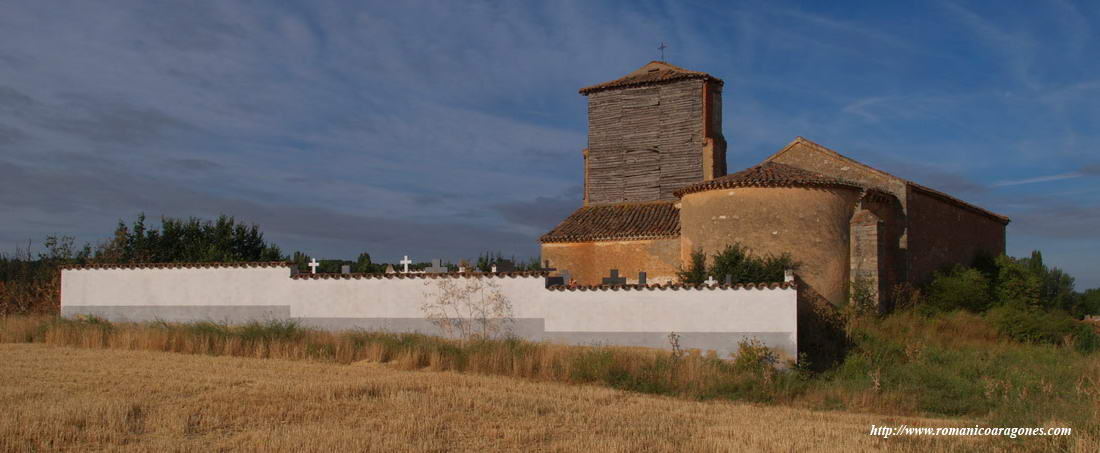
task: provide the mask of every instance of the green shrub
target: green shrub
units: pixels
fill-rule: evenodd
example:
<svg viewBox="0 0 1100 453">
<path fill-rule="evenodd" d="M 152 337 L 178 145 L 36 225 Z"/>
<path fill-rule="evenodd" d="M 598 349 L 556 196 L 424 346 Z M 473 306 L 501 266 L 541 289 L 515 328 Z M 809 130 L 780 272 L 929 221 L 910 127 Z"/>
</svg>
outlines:
<svg viewBox="0 0 1100 453">
<path fill-rule="evenodd" d="M 997 271 L 993 288 L 995 297 L 998 304 L 1020 307 L 1041 306 L 1042 283 L 1042 277 L 1023 261 L 1002 255 L 995 259 Z"/>
<path fill-rule="evenodd" d="M 778 356 L 769 348 L 756 338 L 739 340 L 739 346 L 738 351 L 734 358 L 733 364 L 734 368 L 740 371 L 751 371 L 774 372 L 778 361 Z"/>
<path fill-rule="evenodd" d="M 1100 346 L 1100 337 L 1091 327 L 1075 320 L 1065 313 L 1058 311 L 1047 312 L 1033 308 L 1014 306 L 1010 305 L 993 309 L 988 314 L 1001 334 L 1020 342 L 1065 345 L 1067 341 L 1072 341 L 1073 346 L 1079 351 L 1086 353 L 1094 351 Z"/>
<path fill-rule="evenodd" d="M 706 263 L 706 255 L 700 250 L 694 251 L 691 256 L 691 264 L 687 269 L 679 271 L 678 276 L 683 283 L 699 284 L 704 282 L 708 276 L 719 282 L 724 282 L 727 275 L 731 277 L 731 283 L 735 284 L 773 282 L 783 282 L 786 270 L 795 268 L 796 264 L 789 254 L 783 254 L 778 256 L 768 255 L 761 257 L 753 256 L 748 248 L 738 243 L 733 243 L 715 256 L 709 266 Z"/>
<path fill-rule="evenodd" d="M 761 257 L 752 256 L 748 248 L 738 243 L 733 243 L 715 256 L 713 262 L 706 273 L 719 282 L 724 282 L 726 275 L 731 276 L 733 284 L 742 283 L 783 282 L 785 270 L 795 268 L 795 263 L 788 253 L 778 256 L 768 255 Z"/>
<path fill-rule="evenodd" d="M 992 302 L 989 278 L 976 269 L 956 266 L 944 271 L 937 271 L 927 289 L 927 304 L 931 307 L 943 311 L 951 311 L 961 309 L 978 312 L 988 309 Z"/>
<path fill-rule="evenodd" d="M 706 255 L 700 250 L 692 251 L 691 258 L 691 265 L 685 270 L 678 271 L 678 276 L 681 282 L 687 284 L 702 284 L 706 279 Z"/>
</svg>

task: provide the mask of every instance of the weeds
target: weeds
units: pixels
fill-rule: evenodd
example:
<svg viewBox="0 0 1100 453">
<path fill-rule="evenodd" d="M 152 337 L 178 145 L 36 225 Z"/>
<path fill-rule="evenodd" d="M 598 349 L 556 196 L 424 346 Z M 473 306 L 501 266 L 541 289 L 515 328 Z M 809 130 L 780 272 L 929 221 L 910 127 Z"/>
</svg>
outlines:
<svg viewBox="0 0 1100 453">
<path fill-rule="evenodd" d="M 632 391 L 697 399 L 721 399 L 899 415 L 968 416 L 1007 426 L 1036 426 L 1054 420 L 1097 432 L 1100 356 L 1087 354 L 1075 343 L 1054 344 L 1018 341 L 1001 330 L 996 317 L 961 311 L 928 317 L 910 310 L 874 318 L 872 322 L 853 321 L 850 351 L 841 363 L 825 371 L 812 373 L 806 356 L 784 368 L 775 353 L 756 340 L 743 340 L 736 355 L 728 358 L 679 349 L 679 335 L 668 336 L 674 351 L 637 348 L 568 346 L 511 339 L 448 339 L 423 335 L 356 331 L 339 333 L 310 330 L 292 322 L 278 321 L 233 326 L 209 322 L 181 324 L 158 322 L 142 324 L 111 323 L 96 318 L 0 317 L 0 342 L 41 342 L 58 345 L 332 362 L 345 364 L 362 361 L 385 363 L 397 369 L 444 370 L 578 384 L 594 384 Z"/>
</svg>

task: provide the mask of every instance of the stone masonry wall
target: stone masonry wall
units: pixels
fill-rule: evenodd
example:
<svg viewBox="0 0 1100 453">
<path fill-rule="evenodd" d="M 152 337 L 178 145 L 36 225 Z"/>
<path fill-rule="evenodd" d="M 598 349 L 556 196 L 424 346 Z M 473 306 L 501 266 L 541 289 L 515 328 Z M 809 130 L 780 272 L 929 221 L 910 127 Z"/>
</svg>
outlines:
<svg viewBox="0 0 1100 453">
<path fill-rule="evenodd" d="M 646 272 L 648 283 L 678 282 L 676 274 L 680 266 L 680 238 L 664 239 L 562 243 L 542 243 L 541 256 L 544 261 L 549 261 L 549 266 L 562 271 L 568 271 L 578 284 L 591 285 L 600 284 L 603 277 L 607 277 L 611 269 L 619 269 L 619 275 L 626 278 L 628 283 L 637 283 L 638 272 Z"/>
<path fill-rule="evenodd" d="M 847 293 L 850 265 L 849 258 L 850 220 L 859 196 L 859 191 L 843 188 L 816 188 L 749 187 L 729 189 L 718 189 L 684 195 L 681 205 L 681 262 L 688 263 L 693 250 L 701 250 L 712 256 L 736 241 L 760 255 L 789 253 L 799 265 L 796 272 L 808 287 L 835 305 L 842 303 Z"/>
<path fill-rule="evenodd" d="M 850 249 L 851 297 L 865 297 L 870 301 L 878 305 L 887 291 L 885 287 L 885 279 L 880 278 L 881 274 L 881 266 L 885 260 L 883 249 L 884 222 L 877 216 L 869 210 L 862 210 L 853 216 L 850 222 Z M 857 294 L 865 290 L 866 294 Z"/>
<path fill-rule="evenodd" d="M 918 189 L 910 189 L 908 198 L 909 250 L 911 258 L 910 279 L 914 284 L 921 284 L 930 279 L 933 272 L 951 264 L 971 265 L 978 254 L 983 253 L 995 256 L 1005 252 L 1005 225 L 989 217 L 943 201 Z"/>
</svg>

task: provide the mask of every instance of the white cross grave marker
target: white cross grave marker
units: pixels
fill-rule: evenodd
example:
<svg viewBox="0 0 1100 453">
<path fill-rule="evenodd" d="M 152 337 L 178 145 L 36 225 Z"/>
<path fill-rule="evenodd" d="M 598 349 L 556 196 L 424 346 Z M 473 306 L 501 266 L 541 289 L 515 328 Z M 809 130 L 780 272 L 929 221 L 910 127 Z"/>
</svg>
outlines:
<svg viewBox="0 0 1100 453">
<path fill-rule="evenodd" d="M 412 262 L 408 257 L 406 254 L 402 260 L 398 262 L 403 265 L 403 273 L 408 273 L 409 271 L 409 267 L 408 267 Z"/>
<path fill-rule="evenodd" d="M 707 280 L 704 283 L 710 286 L 712 286 L 716 284 L 717 282 L 718 281 L 714 280 L 713 276 L 708 276 Z"/>
<path fill-rule="evenodd" d="M 311 258 L 311 262 L 307 265 L 311 268 L 311 274 L 317 274 L 316 269 L 319 265 L 315 258 Z"/>
</svg>

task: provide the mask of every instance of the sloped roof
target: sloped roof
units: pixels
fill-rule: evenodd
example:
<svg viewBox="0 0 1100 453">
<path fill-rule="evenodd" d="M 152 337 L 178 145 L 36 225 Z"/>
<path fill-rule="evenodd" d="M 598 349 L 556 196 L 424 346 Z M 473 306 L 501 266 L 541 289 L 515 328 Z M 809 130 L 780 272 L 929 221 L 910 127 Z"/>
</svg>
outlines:
<svg viewBox="0 0 1100 453">
<path fill-rule="evenodd" d="M 736 187 L 800 187 L 807 186 L 830 187 L 844 187 L 861 190 L 862 186 L 854 182 L 821 174 L 784 164 L 769 161 L 735 173 L 683 187 L 673 193 L 677 196 L 681 196 L 691 193 L 715 189 L 720 189 Z"/>
<path fill-rule="evenodd" d="M 659 201 L 661 202 L 623 203 L 585 206 L 578 209 L 558 225 L 540 238 L 540 242 L 584 242 L 604 240 L 634 240 L 678 237 L 680 233 L 679 212 L 672 201 Z"/>
<path fill-rule="evenodd" d="M 580 89 L 579 93 L 584 95 L 613 88 L 649 85 L 687 79 L 701 79 L 714 81 L 721 85 L 723 81 L 706 73 L 688 70 L 662 61 L 651 61 L 651 62 L 619 79 L 590 86 Z"/>
<path fill-rule="evenodd" d="M 853 159 L 803 137 L 798 136 L 779 151 L 767 158 L 764 162 L 769 162 L 781 155 L 792 150 L 798 145 L 803 145 L 808 149 L 821 153 L 889 178 L 893 178 L 902 182 L 911 189 L 919 191 L 948 203 L 991 218 L 1005 224 L 1010 222 L 1009 218 L 969 203 L 940 191 L 922 185 L 910 180 L 896 176 Z"/>
</svg>

